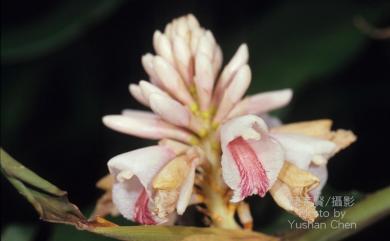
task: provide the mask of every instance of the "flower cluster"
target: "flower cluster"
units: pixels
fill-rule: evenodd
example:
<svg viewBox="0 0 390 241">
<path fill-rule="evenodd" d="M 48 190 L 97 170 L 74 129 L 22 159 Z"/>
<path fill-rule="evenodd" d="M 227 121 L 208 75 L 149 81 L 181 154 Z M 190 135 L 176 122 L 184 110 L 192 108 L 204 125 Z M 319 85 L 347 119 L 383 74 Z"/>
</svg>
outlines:
<svg viewBox="0 0 390 241">
<path fill-rule="evenodd" d="M 248 206 L 243 200 L 252 195 L 263 197 L 269 192 L 278 205 L 306 220 L 312 222 L 318 215 L 314 205 L 326 181 L 327 175 L 326 165 L 329 158 L 356 140 L 352 132 L 343 130 L 331 131 L 331 120 L 321 120 L 281 125 L 278 120 L 269 116 L 267 112 L 288 104 L 292 96 L 290 89 L 267 92 L 244 97 L 251 81 L 251 70 L 248 64 L 249 54 L 247 44 L 242 44 L 225 67 L 220 71 L 223 60 L 222 51 L 211 32 L 201 27 L 195 17 L 190 14 L 174 20 L 166 26 L 164 32 L 156 31 L 153 37 L 153 44 L 156 54 L 147 54 L 142 57 L 142 63 L 150 81 L 141 80 L 138 84 L 130 84 L 129 89 L 133 97 L 152 111 L 126 110 L 120 115 L 108 115 L 103 118 L 104 124 L 114 130 L 135 136 L 159 141 L 157 145 L 134 150 L 114 157 L 107 163 L 111 175 L 99 183 L 107 192 L 98 204 L 98 214 L 117 211 L 127 218 L 143 224 L 173 223 L 178 215 L 182 215 L 188 205 L 203 203 L 198 209 L 208 216 L 215 227 L 238 228 L 233 216 L 237 213 L 243 227 L 250 227 L 252 221 Z"/>
</svg>

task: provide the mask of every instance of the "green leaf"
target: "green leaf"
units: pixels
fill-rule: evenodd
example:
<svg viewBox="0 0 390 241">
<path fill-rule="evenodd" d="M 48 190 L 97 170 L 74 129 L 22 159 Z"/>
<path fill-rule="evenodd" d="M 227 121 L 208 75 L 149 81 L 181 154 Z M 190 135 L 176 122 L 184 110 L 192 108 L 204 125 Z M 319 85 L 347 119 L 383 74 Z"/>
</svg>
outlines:
<svg viewBox="0 0 390 241">
<path fill-rule="evenodd" d="M 66 1 L 59 6 L 46 17 L 44 19 L 27 24 L 19 29 L 5 30 L 1 37 L 1 57 L 3 62 L 11 62 L 22 61 L 33 58 L 39 57 L 65 45 L 79 36 L 91 25 L 107 17 L 126 1 L 122 0 L 92 0 L 80 1 L 74 0 L 72 1 Z"/>
<path fill-rule="evenodd" d="M 0 150 L 1 158 L 0 162 L 1 164 L 1 170 L 5 176 L 18 191 L 32 204 L 43 220 L 50 222 L 62 223 L 74 225 L 77 227 L 83 228 L 87 224 L 87 220 L 80 211 L 74 204 L 70 203 L 67 197 L 67 193 L 34 173 L 15 160 L 1 148 Z"/>
<path fill-rule="evenodd" d="M 100 227 L 90 230 L 95 233 L 125 241 L 153 241 L 158 239 L 160 241 L 233 241 L 251 241 L 280 240 L 278 238 L 255 232 L 240 230 L 230 230 L 215 228 L 204 228 L 192 227 L 174 226 L 170 227 L 162 226 L 120 226 L 116 227 Z"/>
<path fill-rule="evenodd" d="M 71 241 L 111 241 L 115 240 L 115 239 L 88 232 L 82 232 L 79 230 L 72 228 L 74 227 L 63 225 L 59 225 L 55 226 L 48 240 L 51 241 L 69 241 L 71 236 Z"/>
<path fill-rule="evenodd" d="M 35 227 L 30 225 L 14 224 L 13 224 L 6 226 L 1 232 L 1 240 L 4 241 L 16 241 L 14 240 L 21 241 L 32 241 L 36 232 Z"/>
<path fill-rule="evenodd" d="M 336 218 L 330 218 L 323 222 L 326 226 L 326 228 L 314 229 L 307 230 L 306 232 L 299 232 L 291 233 L 287 238 L 294 241 L 308 241 L 312 240 L 323 241 L 333 241 L 340 240 L 362 230 L 369 225 L 381 219 L 390 215 L 390 186 L 368 196 L 357 204 L 350 208 L 344 209 L 345 213 L 345 217 L 339 221 L 351 224 L 356 223 L 356 228 L 332 228 L 332 222 L 335 222 Z"/>
</svg>

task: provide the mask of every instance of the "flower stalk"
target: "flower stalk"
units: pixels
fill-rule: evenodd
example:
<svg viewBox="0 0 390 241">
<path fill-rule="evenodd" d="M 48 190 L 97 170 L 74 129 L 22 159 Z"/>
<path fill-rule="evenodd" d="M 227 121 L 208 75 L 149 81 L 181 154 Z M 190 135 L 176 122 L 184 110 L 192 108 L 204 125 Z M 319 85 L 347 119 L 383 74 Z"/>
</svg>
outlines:
<svg viewBox="0 0 390 241">
<path fill-rule="evenodd" d="M 222 176 L 220 162 L 220 156 L 221 156 L 218 142 L 214 137 L 214 133 L 209 134 L 203 142 L 203 149 L 204 149 L 206 158 L 209 160 L 210 165 L 206 168 L 205 179 L 201 186 L 203 193 L 205 197 L 205 203 L 208 209 L 209 215 L 211 219 L 213 225 L 217 227 L 229 229 L 239 229 L 241 228 L 234 219 L 234 215 L 236 211 L 236 205 L 229 202 L 229 190 L 222 180 Z"/>
</svg>

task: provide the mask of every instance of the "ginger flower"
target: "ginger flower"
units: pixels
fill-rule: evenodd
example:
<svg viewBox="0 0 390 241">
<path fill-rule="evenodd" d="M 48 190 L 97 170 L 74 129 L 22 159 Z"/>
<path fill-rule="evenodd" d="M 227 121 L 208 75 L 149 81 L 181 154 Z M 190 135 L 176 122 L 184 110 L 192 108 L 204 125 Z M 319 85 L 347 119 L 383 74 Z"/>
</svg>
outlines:
<svg viewBox="0 0 390 241">
<path fill-rule="evenodd" d="M 112 129 L 130 135 L 159 141 L 158 145 L 143 148 L 118 155 L 108 162 L 112 182 L 105 186 L 106 193 L 97 205 L 96 215 L 103 215 L 117 211 L 126 218 L 144 224 L 174 223 L 178 215 L 184 215 L 187 205 L 203 203 L 197 208 L 208 217 L 211 225 L 226 228 L 251 228 L 252 222 L 249 208 L 243 199 L 252 195 L 264 197 L 269 191 L 278 205 L 308 221 L 313 221 L 318 215 L 314 207 L 314 203 L 326 181 L 326 164 L 329 158 L 355 140 L 352 132 L 341 130 L 334 132 L 330 130 L 331 122 L 327 120 L 280 125 L 271 122 L 267 112 L 288 104 L 293 92 L 289 89 L 266 92 L 250 96 L 244 96 L 251 81 L 251 70 L 248 64 L 249 55 L 247 44 L 242 44 L 228 63 L 221 69 L 223 58 L 222 52 L 212 33 L 200 26 L 196 18 L 190 14 L 174 20 L 166 26 L 164 32 L 156 31 L 152 37 L 155 54 L 147 53 L 142 58 L 142 64 L 150 81 L 142 80 L 137 84 L 130 84 L 129 89 L 132 96 L 152 111 L 125 110 L 119 115 L 110 115 L 103 117 L 104 124 Z M 235 213 L 239 216 L 240 225 L 234 220 Z"/>
</svg>

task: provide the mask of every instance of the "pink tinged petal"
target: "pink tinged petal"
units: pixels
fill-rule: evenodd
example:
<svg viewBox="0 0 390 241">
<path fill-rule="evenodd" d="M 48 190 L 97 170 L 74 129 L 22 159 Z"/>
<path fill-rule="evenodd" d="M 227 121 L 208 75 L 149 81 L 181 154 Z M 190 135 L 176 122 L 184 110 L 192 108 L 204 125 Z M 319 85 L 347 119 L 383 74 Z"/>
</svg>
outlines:
<svg viewBox="0 0 390 241">
<path fill-rule="evenodd" d="M 141 223 L 148 224 L 156 223 L 149 209 L 149 199 L 152 195 L 151 188 L 151 184 L 154 177 L 175 155 L 173 151 L 166 147 L 158 146 L 150 146 L 115 156 L 107 163 L 111 174 L 114 175 L 116 182 L 113 186 L 113 202 L 123 216 L 129 219 L 137 221 Z"/>
<path fill-rule="evenodd" d="M 224 93 L 224 94 L 220 103 L 216 114 L 214 118 L 215 123 L 221 122 L 231 110 L 236 103 L 240 100 L 245 93 L 248 88 L 251 81 L 251 71 L 248 65 L 244 65 L 238 70 L 235 76 Z"/>
<path fill-rule="evenodd" d="M 117 208 L 121 215 L 130 220 L 132 220 L 142 224 L 157 224 L 158 221 L 154 218 L 149 207 L 149 199 L 145 190 L 140 182 L 136 179 L 132 179 L 125 182 L 120 182 L 114 183 L 112 191 L 112 199 L 115 206 Z"/>
<path fill-rule="evenodd" d="M 208 29 L 202 36 L 199 40 L 199 42 L 197 48 L 197 53 L 201 53 L 205 55 L 208 59 L 212 60 L 214 53 L 215 43 L 215 39 L 211 32 Z"/>
<path fill-rule="evenodd" d="M 177 20 L 177 23 L 175 31 L 176 35 L 182 37 L 185 39 L 189 38 L 188 33 L 189 29 L 187 23 L 187 19 L 184 17 L 182 17 Z"/>
<path fill-rule="evenodd" d="M 190 47 L 192 55 L 196 55 L 198 47 L 198 42 L 199 44 L 200 39 L 205 31 L 204 29 L 200 28 L 192 30 L 191 34 Z"/>
<path fill-rule="evenodd" d="M 227 87 L 237 71 L 240 67 L 246 64 L 249 58 L 249 53 L 248 48 L 246 44 L 242 44 L 238 49 L 233 57 L 230 61 L 225 67 L 222 71 L 222 72 L 217 83 L 216 89 L 216 93 L 215 94 L 217 99 L 216 102 L 218 102 L 218 100 L 221 96 L 225 89 Z"/>
<path fill-rule="evenodd" d="M 187 17 L 187 23 L 190 30 L 198 29 L 200 26 L 199 22 L 198 21 L 194 15 L 193 14 L 189 14 L 185 17 Z"/>
<path fill-rule="evenodd" d="M 170 38 L 171 39 L 173 34 L 171 33 L 173 32 L 172 27 L 172 23 L 168 23 L 165 27 L 164 32 L 165 35 L 169 37 L 167 38 Z"/>
<path fill-rule="evenodd" d="M 153 62 L 154 57 L 152 54 L 148 53 L 143 56 L 142 55 L 141 61 L 144 68 L 146 72 L 149 76 L 151 83 L 161 88 L 163 86 L 161 82 L 154 69 Z"/>
<path fill-rule="evenodd" d="M 317 202 L 323 189 L 326 184 L 328 177 L 328 172 L 327 167 L 326 165 L 322 165 L 318 166 L 313 164 L 312 163 L 309 167 L 308 171 L 315 176 L 319 178 L 320 182 L 318 186 L 309 192 L 310 196 L 312 197 L 314 202 Z"/>
<path fill-rule="evenodd" d="M 248 113 L 258 114 L 268 112 L 286 105 L 291 101 L 292 95 L 293 94 L 291 89 L 285 89 L 283 90 L 282 90 L 266 92 L 259 94 L 251 96 L 250 99 L 248 109 Z"/>
<path fill-rule="evenodd" d="M 141 183 L 140 183 L 138 179 L 130 179 L 132 180 L 127 180 L 123 182 L 117 182 L 113 184 L 112 191 L 112 199 L 115 206 L 118 210 L 121 215 L 130 220 L 134 220 L 135 207 L 137 200 L 141 193 L 145 190 Z"/>
<path fill-rule="evenodd" d="M 233 118 L 233 117 L 245 114 L 258 114 L 265 113 L 284 106 L 288 104 L 292 97 L 292 89 L 285 89 L 281 90 L 265 92 L 250 96 L 247 97 L 236 105 L 231 111 L 228 116 L 228 118 Z"/>
<path fill-rule="evenodd" d="M 159 31 L 155 31 L 154 35 L 153 36 L 153 45 L 156 52 L 156 53 L 162 57 L 172 65 L 174 65 L 175 64 L 173 56 L 172 49 L 169 39 L 163 34 Z"/>
<path fill-rule="evenodd" d="M 180 74 L 185 82 L 187 86 L 190 86 L 192 82 L 193 70 L 193 65 L 191 62 L 191 51 L 188 44 L 186 42 L 183 38 L 179 36 L 175 36 L 173 40 L 173 50 L 176 63 L 178 69 Z"/>
<path fill-rule="evenodd" d="M 333 155 L 337 147 L 334 143 L 329 141 L 313 137 L 306 136 L 297 134 L 277 133 L 270 133 L 282 146 L 285 151 L 286 159 L 298 167 L 302 169 L 307 170 L 309 166 L 312 161 L 320 161 L 326 163 L 329 158 Z"/>
<path fill-rule="evenodd" d="M 217 76 L 221 68 L 223 61 L 223 54 L 221 49 L 220 46 L 216 45 L 214 52 L 214 55 L 212 60 L 213 70 L 214 76 Z"/>
<path fill-rule="evenodd" d="M 195 65 L 195 75 L 194 80 L 196 88 L 196 92 L 198 96 L 198 99 L 200 103 L 201 110 L 206 111 L 208 110 L 210 104 L 213 88 L 215 77 L 214 79 L 213 67 L 210 58 L 206 55 L 200 52 L 198 52 L 196 56 Z"/>
<path fill-rule="evenodd" d="M 139 110 L 129 109 L 125 109 L 123 110 L 122 111 L 122 115 L 126 117 L 143 119 L 158 119 L 159 117 L 152 112 L 148 111 Z"/>
<path fill-rule="evenodd" d="M 165 138 L 169 138 L 181 141 L 187 143 L 191 143 L 196 142 L 197 138 L 188 132 L 184 130 L 174 126 L 164 121 L 156 115 L 150 114 L 139 114 L 129 113 L 125 115 L 109 115 L 103 117 L 103 123 L 108 127 L 119 132 L 139 137 L 148 139 L 157 140 Z"/>
<path fill-rule="evenodd" d="M 147 99 L 143 96 L 141 89 L 138 85 L 134 84 L 130 84 L 129 87 L 129 91 L 134 98 L 140 103 L 146 106 L 149 106 Z"/>
<path fill-rule="evenodd" d="M 177 213 L 181 216 L 185 211 L 191 200 L 192 194 L 195 178 L 195 172 L 196 164 L 194 161 L 191 165 L 191 168 L 187 177 L 184 181 L 180 190 L 179 196 L 176 207 Z"/>
<path fill-rule="evenodd" d="M 237 137 L 242 136 L 246 139 L 260 139 L 259 132 L 252 127 L 256 126 L 256 129 L 260 128 L 263 132 L 268 133 L 268 128 L 263 120 L 259 117 L 255 115 L 246 115 L 234 118 L 224 123 L 221 128 L 221 137 L 220 135 L 222 151 L 224 151 L 228 143 Z"/>
<path fill-rule="evenodd" d="M 282 124 L 281 120 L 278 118 L 270 115 L 266 113 L 262 114 L 260 114 L 259 117 L 263 119 L 268 127 L 271 128 L 281 126 Z"/>
<path fill-rule="evenodd" d="M 110 172 L 115 178 L 118 182 L 122 182 L 128 179 L 132 179 L 135 176 L 151 195 L 151 183 L 154 177 L 161 169 L 165 165 L 172 159 L 175 157 L 175 153 L 170 149 L 166 147 L 162 146 L 151 146 L 147 147 L 138 149 L 118 155 L 114 157 L 109 160 L 108 165 Z"/>
<path fill-rule="evenodd" d="M 183 127 L 189 127 L 190 121 L 190 112 L 181 104 L 168 96 L 157 94 L 152 94 L 149 98 L 151 109 L 165 120 L 175 125 Z"/>
<path fill-rule="evenodd" d="M 168 139 L 161 139 L 163 140 L 159 141 L 159 145 L 165 146 L 169 148 L 174 151 L 176 155 L 180 155 L 183 154 L 189 150 L 191 146 L 187 145 L 183 143 Z"/>
<path fill-rule="evenodd" d="M 169 95 L 164 91 L 162 90 L 158 87 L 146 81 L 142 80 L 139 82 L 139 86 L 141 90 L 141 92 L 144 97 L 147 101 L 148 102 L 148 106 L 150 106 L 149 99 L 151 94 L 157 94 L 167 96 Z"/>
<path fill-rule="evenodd" d="M 158 77 L 159 77 L 162 82 L 164 87 L 170 94 L 178 99 L 182 103 L 186 105 L 190 105 L 194 103 L 194 101 L 180 76 L 177 72 L 167 61 L 157 55 L 154 59 L 153 64 Z"/>
<path fill-rule="evenodd" d="M 174 125 L 187 128 L 201 135 L 203 129 L 201 122 L 188 111 L 186 107 L 181 104 L 168 96 L 165 96 L 157 94 L 152 94 L 149 99 L 151 109 L 165 120 L 170 123 Z"/>
</svg>

